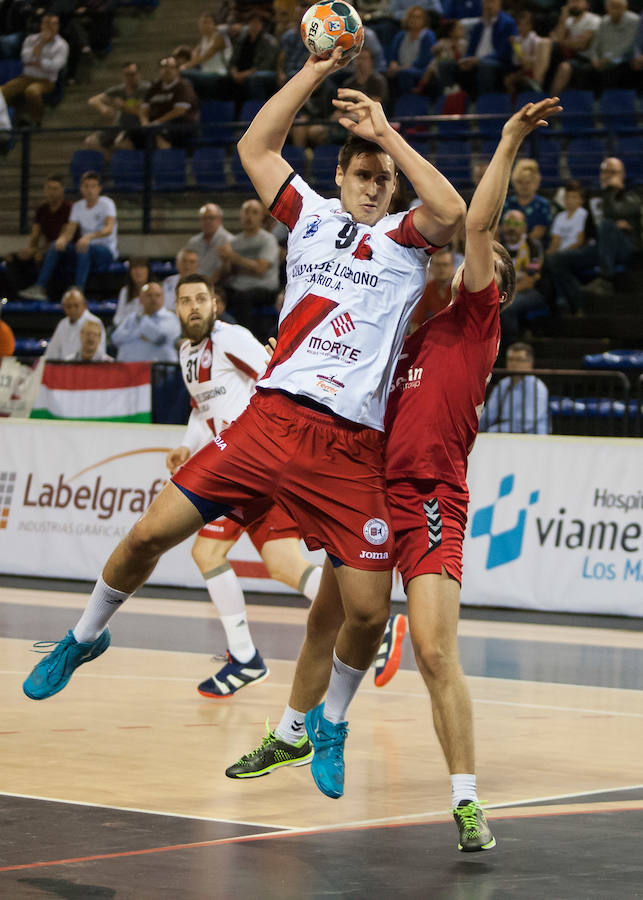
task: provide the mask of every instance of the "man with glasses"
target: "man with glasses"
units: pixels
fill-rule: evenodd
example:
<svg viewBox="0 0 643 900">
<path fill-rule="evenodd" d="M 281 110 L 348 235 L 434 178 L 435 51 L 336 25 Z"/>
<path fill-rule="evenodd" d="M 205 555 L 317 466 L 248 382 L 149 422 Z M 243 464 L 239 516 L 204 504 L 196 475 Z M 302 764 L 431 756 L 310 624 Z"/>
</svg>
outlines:
<svg viewBox="0 0 643 900">
<path fill-rule="evenodd" d="M 547 264 L 558 294 L 564 297 L 573 312 L 582 308 L 581 295 L 582 290 L 601 295 L 610 295 L 614 289 L 613 280 L 617 267 L 627 266 L 634 252 L 641 249 L 641 200 L 635 191 L 627 190 L 625 166 L 618 158 L 610 157 L 603 160 L 600 166 L 600 193 L 590 199 L 589 204 L 591 222 L 589 227 L 594 229 L 594 238 L 579 247 L 551 254 L 547 257 Z M 598 277 L 583 287 L 579 279 L 581 273 L 596 266 L 600 269 Z"/>
</svg>

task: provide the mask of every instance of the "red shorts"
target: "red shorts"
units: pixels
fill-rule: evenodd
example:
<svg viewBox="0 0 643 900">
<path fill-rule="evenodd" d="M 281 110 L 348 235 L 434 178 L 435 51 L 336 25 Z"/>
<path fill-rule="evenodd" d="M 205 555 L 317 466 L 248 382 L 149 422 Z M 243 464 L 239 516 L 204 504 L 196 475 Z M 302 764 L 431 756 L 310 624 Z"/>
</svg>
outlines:
<svg viewBox="0 0 643 900">
<path fill-rule="evenodd" d="M 248 407 L 223 433 L 188 460 L 173 477 L 173 482 L 205 500 L 225 504 L 230 508 L 229 517 L 245 525 L 253 521 L 274 502 L 296 522 L 299 533 L 310 550 L 323 549 L 347 565 L 362 570 L 389 571 L 393 564 L 393 537 L 385 491 L 382 433 L 300 405 L 280 392 L 260 389 L 252 398 Z"/>
<path fill-rule="evenodd" d="M 455 493 L 442 482 L 423 479 L 406 479 L 388 483 L 388 498 L 395 537 L 397 564 L 401 573 L 405 590 L 411 578 L 426 574 L 441 574 L 443 567 L 448 575 L 461 583 L 462 575 L 462 548 L 467 519 L 468 495 Z"/>
<path fill-rule="evenodd" d="M 259 517 L 245 528 L 249 537 L 259 553 L 264 544 L 268 541 L 285 538 L 300 538 L 296 523 L 282 510 L 273 504 L 268 511 Z M 222 517 L 212 522 L 207 524 L 198 532 L 199 536 L 224 541 L 237 541 L 244 530 L 243 526 L 226 517 Z"/>
</svg>

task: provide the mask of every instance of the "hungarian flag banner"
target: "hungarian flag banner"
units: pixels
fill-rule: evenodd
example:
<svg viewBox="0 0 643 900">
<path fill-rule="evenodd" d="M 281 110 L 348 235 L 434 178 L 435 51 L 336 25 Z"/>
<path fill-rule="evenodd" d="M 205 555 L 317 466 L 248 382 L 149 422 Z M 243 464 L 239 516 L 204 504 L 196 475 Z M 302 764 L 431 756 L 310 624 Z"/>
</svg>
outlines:
<svg viewBox="0 0 643 900">
<path fill-rule="evenodd" d="M 151 422 L 151 363 L 127 363 L 109 362 L 86 364 L 64 364 L 46 363 L 38 396 L 31 414 L 31 418 L 86 420 L 122 422 Z"/>
</svg>

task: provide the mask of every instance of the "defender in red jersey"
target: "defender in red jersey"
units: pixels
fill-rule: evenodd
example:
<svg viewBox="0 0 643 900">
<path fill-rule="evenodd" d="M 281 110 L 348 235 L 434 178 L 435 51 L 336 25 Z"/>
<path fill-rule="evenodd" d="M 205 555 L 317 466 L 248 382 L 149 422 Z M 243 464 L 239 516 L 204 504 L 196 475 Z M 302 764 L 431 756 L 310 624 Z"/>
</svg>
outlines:
<svg viewBox="0 0 643 900">
<path fill-rule="evenodd" d="M 499 314 L 502 307 L 511 301 L 515 283 L 513 264 L 506 250 L 492 240 L 503 206 L 514 158 L 525 136 L 546 123 L 547 117 L 561 109 L 554 98 L 525 106 L 505 124 L 499 146 L 474 195 L 467 217 L 465 260 L 452 279 L 452 304 L 423 324 L 404 342 L 386 412 L 386 479 L 398 560 L 407 594 L 410 632 L 418 666 L 431 695 L 434 725 L 451 775 L 453 813 L 459 832 L 458 849 L 465 851 L 489 850 L 496 845 L 477 797 L 471 703 L 458 655 L 457 630 L 459 610 L 462 548 L 469 496 L 466 483 L 467 459 L 477 433 L 487 384 L 497 354 L 500 336 Z M 342 614 L 338 598 L 325 593 L 319 596 L 309 615 L 307 638 L 298 660 L 290 704 L 299 710 L 317 701 L 324 689 L 324 662 Z M 231 777 L 241 777 L 237 771 L 250 754 L 226 772 Z"/>
</svg>

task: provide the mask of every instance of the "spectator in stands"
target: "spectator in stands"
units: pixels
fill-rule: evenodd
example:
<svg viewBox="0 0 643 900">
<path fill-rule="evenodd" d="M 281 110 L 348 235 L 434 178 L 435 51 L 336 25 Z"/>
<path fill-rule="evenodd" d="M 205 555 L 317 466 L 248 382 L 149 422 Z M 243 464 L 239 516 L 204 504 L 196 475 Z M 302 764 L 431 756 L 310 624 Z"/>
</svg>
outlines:
<svg viewBox="0 0 643 900">
<path fill-rule="evenodd" d="M 12 135 L 11 137 L 12 124 L 9 112 L 4 95 L 0 88 L 0 154 L 4 155 L 8 153 L 12 145 Z"/>
<path fill-rule="evenodd" d="M 142 79 L 137 62 L 125 62 L 122 67 L 123 82 L 113 86 L 100 93 L 93 96 L 88 100 L 88 106 L 109 123 L 109 127 L 93 133 L 87 136 L 84 143 L 89 148 L 101 151 L 110 150 L 120 133 L 137 127 L 140 123 L 138 110 L 150 87 L 150 82 Z"/>
<path fill-rule="evenodd" d="M 180 323 L 176 315 L 164 307 L 163 288 L 157 281 L 150 281 L 143 288 L 140 295 L 141 311 L 131 312 L 112 333 L 111 342 L 118 348 L 117 361 L 122 362 L 178 362 L 178 356 L 175 344 L 181 333 Z"/>
<path fill-rule="evenodd" d="M 75 265 L 75 284 L 83 291 L 90 271 L 105 271 L 118 256 L 117 241 L 117 220 L 116 207 L 112 199 L 101 195 L 101 180 L 98 173 L 90 171 L 83 173 L 80 184 L 81 199 L 73 204 L 68 222 L 64 225 L 60 235 L 46 252 L 37 283 L 21 292 L 21 296 L 41 300 L 47 298 L 46 289 L 62 254 L 66 255 L 67 261 Z M 80 234 L 75 244 L 72 242 L 78 228 Z"/>
<path fill-rule="evenodd" d="M 551 227 L 548 253 L 580 247 L 584 242 L 588 210 L 584 207 L 585 189 L 579 181 L 571 180 L 565 185 L 564 198 L 564 210 L 558 213 L 555 217 Z"/>
<path fill-rule="evenodd" d="M 632 72 L 641 72 L 643 69 L 643 14 L 639 14 L 639 22 L 635 41 L 631 63 Z M 634 76 L 635 78 L 641 76 Z"/>
<path fill-rule="evenodd" d="M 237 324 L 237 320 L 227 311 L 227 299 L 225 293 L 221 287 L 214 289 L 214 294 L 216 309 L 216 319 L 231 324 Z"/>
<path fill-rule="evenodd" d="M 259 11 L 253 10 L 246 24 L 234 41 L 228 75 L 220 80 L 217 85 L 218 98 L 234 100 L 239 106 L 247 100 L 265 100 L 276 90 L 276 76 L 277 60 L 279 49 L 276 39 L 265 29 L 263 17 Z"/>
<path fill-rule="evenodd" d="M 528 344 L 519 342 L 509 345 L 506 354 L 506 369 L 516 373 L 503 378 L 492 388 L 481 417 L 479 430 L 483 432 L 498 433 L 546 434 L 551 432 L 549 413 L 549 394 L 546 386 L 536 375 L 524 373 L 534 368 L 534 349 Z"/>
<path fill-rule="evenodd" d="M 543 261 L 543 251 L 542 244 L 527 234 L 527 219 L 520 209 L 510 209 L 504 213 L 502 220 L 501 241 L 509 253 L 514 263 L 516 283 L 513 303 L 501 313 L 501 323 L 503 338 L 513 340 L 525 329 L 527 313 L 536 310 L 548 311 L 541 294 L 536 288 Z"/>
<path fill-rule="evenodd" d="M 567 302 L 574 313 L 582 308 L 581 297 L 582 287 L 578 277 L 589 269 L 598 265 L 600 276 L 585 286 L 584 290 L 600 294 L 609 294 L 614 292 L 613 280 L 617 266 L 627 266 L 634 252 L 641 250 L 641 200 L 637 193 L 626 189 L 626 175 L 623 161 L 611 157 L 603 160 L 600 167 L 600 195 L 589 200 L 592 223 L 595 230 L 595 239 L 588 241 L 581 246 L 553 253 L 548 257 L 548 265 L 556 290 Z"/>
<path fill-rule="evenodd" d="M 575 74 L 588 73 L 590 66 L 590 49 L 601 21 L 601 17 L 590 10 L 588 0 L 569 0 L 561 9 L 557 25 L 550 34 L 552 45 L 549 72 L 553 77 L 550 90 L 552 95 L 557 96 L 565 89 Z"/>
<path fill-rule="evenodd" d="M 179 278 L 189 275 L 199 273 L 200 269 L 200 263 L 198 251 L 189 247 L 184 247 L 177 253 L 176 260 L 176 273 L 168 276 L 163 280 L 162 284 L 164 295 L 164 303 L 165 307 L 174 311 L 176 306 L 176 288 Z"/>
<path fill-rule="evenodd" d="M 280 40 L 277 65 L 277 84 L 279 88 L 303 67 L 310 54 L 301 38 L 300 25 L 302 17 L 307 10 L 310 4 L 305 0 L 295 5 L 291 27 L 284 32 Z"/>
<path fill-rule="evenodd" d="M 482 16 L 473 26 L 470 33 L 465 57 L 457 61 L 444 61 L 439 65 L 440 80 L 443 85 L 450 85 L 457 82 L 471 97 L 501 89 L 503 76 L 513 69 L 512 56 L 513 50 L 511 38 L 519 33 L 514 18 L 501 10 L 501 0 L 482 0 Z"/>
<path fill-rule="evenodd" d="M 549 39 L 538 36 L 533 29 L 533 22 L 531 10 L 523 10 L 516 16 L 516 22 L 518 29 L 518 35 L 511 38 L 513 50 L 513 62 L 516 71 L 507 74 L 504 79 L 505 90 L 514 96 L 519 92 L 525 90 L 541 90 L 550 60 L 551 53 Z"/>
<path fill-rule="evenodd" d="M 11 290 L 14 294 L 27 285 L 33 283 L 37 276 L 39 268 L 49 247 L 56 241 L 70 217 L 71 205 L 65 197 L 62 179 L 59 175 L 50 175 L 45 181 L 43 189 L 45 202 L 38 206 L 35 213 L 27 245 L 15 253 L 7 256 L 7 275 Z"/>
<path fill-rule="evenodd" d="M 528 233 L 530 238 L 537 241 L 545 241 L 551 221 L 551 211 L 549 201 L 543 196 L 537 193 L 540 183 L 540 171 L 536 160 L 530 159 L 519 159 L 514 166 L 511 181 L 514 193 L 505 200 L 504 212 L 511 209 L 521 210 L 527 221 Z"/>
<path fill-rule="evenodd" d="M 5 357 L 13 356 L 15 348 L 15 337 L 13 331 L 9 325 L 2 320 L 2 308 L 7 301 L 6 298 L 0 298 L 0 358 Z"/>
<path fill-rule="evenodd" d="M 59 75 L 67 61 L 69 50 L 68 44 L 59 34 L 59 19 L 57 15 L 46 14 L 42 16 L 40 33 L 27 36 L 22 46 L 21 55 L 23 66 L 23 74 L 5 83 L 1 88 L 8 106 L 15 104 L 19 98 L 24 98 L 30 119 L 26 124 L 41 125 L 43 114 L 43 97 L 53 92 Z"/>
<path fill-rule="evenodd" d="M 375 33 L 381 45 L 387 53 L 399 29 L 399 21 L 392 15 L 390 0 L 361 0 L 353 6 L 358 10 L 363 23 Z"/>
<path fill-rule="evenodd" d="M 404 21 L 409 9 L 415 6 L 419 6 L 428 13 L 433 13 L 436 20 L 443 15 L 443 5 L 441 0 L 420 0 L 419 4 L 417 0 L 390 0 L 390 11 L 392 16 L 401 26 Z"/>
<path fill-rule="evenodd" d="M 244 201 L 240 209 L 241 233 L 219 247 L 218 252 L 222 260 L 222 275 L 232 313 L 240 324 L 249 329 L 259 340 L 266 340 L 276 320 L 268 321 L 262 314 L 262 307 L 273 306 L 279 289 L 279 247 L 275 237 L 261 227 L 265 211 L 263 206 L 257 199 Z"/>
<path fill-rule="evenodd" d="M 198 96 L 202 99 L 211 97 L 216 95 L 216 86 L 219 79 L 228 74 L 228 67 L 232 53 L 232 45 L 225 26 L 218 27 L 213 13 L 203 11 L 198 20 L 198 28 L 201 36 L 199 41 L 192 51 L 190 58 L 181 68 L 184 77 L 190 80 Z"/>
<path fill-rule="evenodd" d="M 88 318 L 80 327 L 80 349 L 75 353 L 67 357 L 67 361 L 88 362 L 112 362 L 113 358 L 106 353 L 104 346 L 101 347 L 101 342 L 103 338 L 103 331 L 100 323 Z"/>
<path fill-rule="evenodd" d="M 218 253 L 218 248 L 223 244 L 229 243 L 232 239 L 233 235 L 223 227 L 223 214 L 220 206 L 214 203 L 206 203 L 199 211 L 201 222 L 201 232 L 188 240 L 186 247 L 197 252 L 199 259 L 199 266 L 198 271 L 210 278 L 217 277 L 221 265 L 221 258 Z"/>
<path fill-rule="evenodd" d="M 72 287 L 63 295 L 61 303 L 66 316 L 59 321 L 45 351 L 45 357 L 49 360 L 64 360 L 80 351 L 80 331 L 85 321 L 92 321 L 98 324 L 101 330 L 101 338 L 100 345 L 103 352 L 105 351 L 105 336 L 104 327 L 100 319 L 88 310 L 86 299 L 82 291 L 76 287 Z"/>
<path fill-rule="evenodd" d="M 439 32 L 439 37 L 432 49 L 432 58 L 415 88 L 414 92 L 427 94 L 433 97 L 437 96 L 439 89 L 439 64 L 444 61 L 456 62 L 464 57 L 467 45 L 463 23 L 458 18 L 445 23 Z"/>
<path fill-rule="evenodd" d="M 130 312 L 140 312 L 140 294 L 143 287 L 150 279 L 150 270 L 148 260 L 143 257 L 130 258 L 126 284 L 120 290 L 118 297 L 117 307 L 112 320 L 114 326 L 119 325 Z"/>
<path fill-rule="evenodd" d="M 396 95 L 412 92 L 424 74 L 431 59 L 431 50 L 436 41 L 435 33 L 428 27 L 428 17 L 426 12 L 419 4 L 408 7 L 402 23 L 402 30 L 395 36 L 391 49 L 391 56 L 387 73 L 389 80 L 393 83 Z"/>
<path fill-rule="evenodd" d="M 639 20 L 637 14 L 629 10 L 627 0 L 605 0 L 606 15 L 602 20 L 590 50 L 591 63 L 594 71 L 593 86 L 598 90 L 609 88 L 625 88 L 630 86 L 631 78 L 630 62 L 633 58 Z"/>
<path fill-rule="evenodd" d="M 143 101 L 135 112 L 139 120 L 140 126 L 124 132 L 116 139 L 115 146 L 120 149 L 145 149 L 151 128 L 153 129 L 156 149 L 164 149 L 185 147 L 195 137 L 198 126 L 199 103 L 193 88 L 189 81 L 181 77 L 176 59 L 170 56 L 160 60 L 160 78 L 151 85 Z"/>
<path fill-rule="evenodd" d="M 443 248 L 432 255 L 428 275 L 428 279 L 423 294 L 413 312 L 410 325 L 410 332 L 414 331 L 426 320 L 448 306 L 451 301 L 451 286 L 455 272 L 453 254 L 449 248 Z"/>
</svg>

